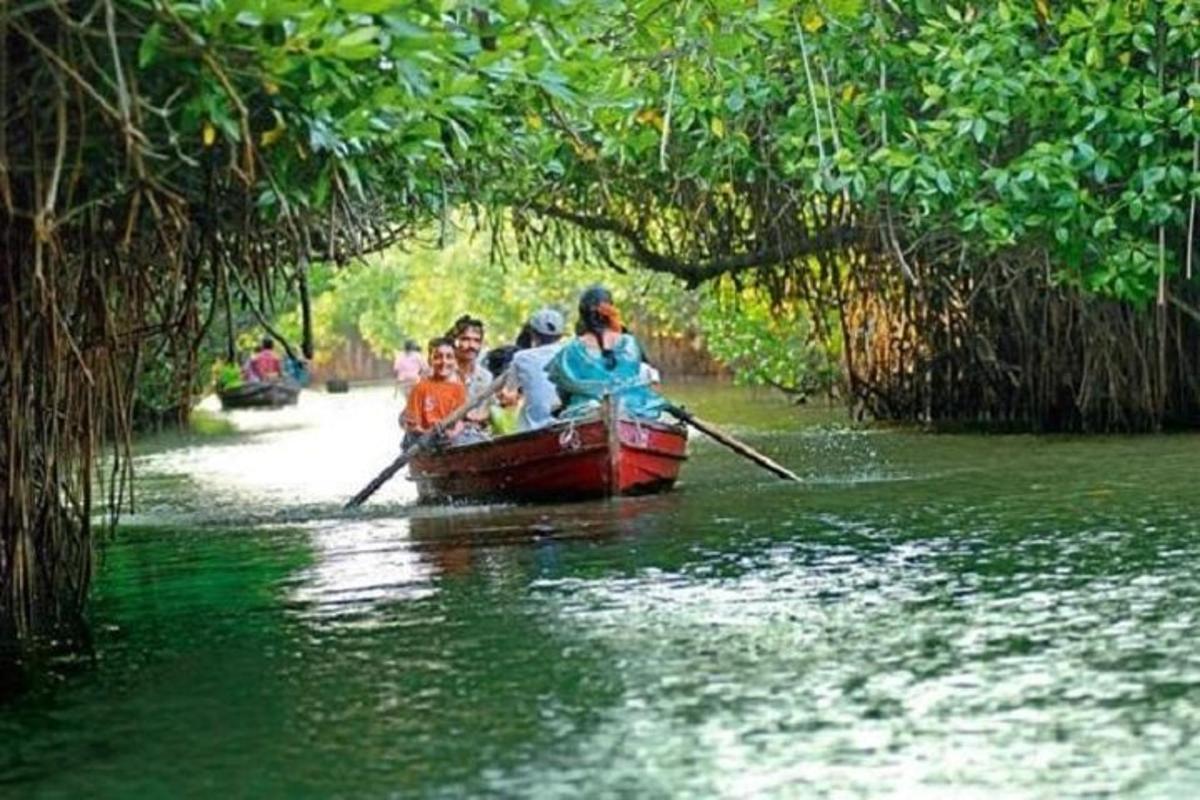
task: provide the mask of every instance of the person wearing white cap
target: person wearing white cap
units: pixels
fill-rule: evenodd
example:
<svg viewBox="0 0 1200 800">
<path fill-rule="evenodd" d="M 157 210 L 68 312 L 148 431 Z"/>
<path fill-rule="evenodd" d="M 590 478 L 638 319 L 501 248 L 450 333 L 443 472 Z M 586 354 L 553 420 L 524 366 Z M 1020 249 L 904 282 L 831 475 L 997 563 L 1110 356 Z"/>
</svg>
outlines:
<svg viewBox="0 0 1200 800">
<path fill-rule="evenodd" d="M 516 352 L 512 360 L 513 372 L 524 398 L 518 421 L 518 431 L 531 430 L 543 427 L 556 422 L 553 413 L 561 404 L 555 385 L 551 382 L 545 368 L 561 347 L 565 328 L 565 320 L 562 314 L 554 308 L 546 307 L 535 312 L 528 321 L 532 347 Z"/>
</svg>

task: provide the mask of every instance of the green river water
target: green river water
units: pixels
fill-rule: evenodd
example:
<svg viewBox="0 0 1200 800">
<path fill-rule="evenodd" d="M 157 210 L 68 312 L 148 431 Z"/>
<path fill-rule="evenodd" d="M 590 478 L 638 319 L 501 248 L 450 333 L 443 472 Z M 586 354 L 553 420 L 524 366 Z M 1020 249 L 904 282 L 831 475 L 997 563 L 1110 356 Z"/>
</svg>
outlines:
<svg viewBox="0 0 1200 800">
<path fill-rule="evenodd" d="M 662 497 L 547 507 L 417 508 L 411 484 L 398 477 L 357 515 L 338 507 L 394 455 L 396 405 L 388 388 L 335 396 L 307 392 L 296 409 L 229 414 L 239 433 L 149 440 L 138 448 L 138 505 L 103 551 L 92 608 L 93 649 L 38 670 L 22 693 L 0 705 L 0 796 L 25 798 L 226 797 L 655 797 L 1188 798 L 1200 795 L 1200 526 L 1197 520 L 1200 437 L 1082 438 L 946 435 L 847 426 L 840 412 L 793 408 L 770 396 L 708 386 L 678 389 L 695 411 L 729 427 L 807 478 L 791 486 L 705 441 L 694 440 L 680 489 Z"/>
</svg>

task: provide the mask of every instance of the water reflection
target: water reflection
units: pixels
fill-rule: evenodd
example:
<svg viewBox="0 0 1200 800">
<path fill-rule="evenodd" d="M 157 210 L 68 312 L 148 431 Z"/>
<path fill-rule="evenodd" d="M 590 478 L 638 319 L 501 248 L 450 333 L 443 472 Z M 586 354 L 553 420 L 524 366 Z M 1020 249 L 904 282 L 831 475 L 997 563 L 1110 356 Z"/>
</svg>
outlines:
<svg viewBox="0 0 1200 800">
<path fill-rule="evenodd" d="M 371 611 L 382 602 L 419 599 L 433 594 L 434 569 L 411 547 L 410 520 L 402 519 L 333 523 L 323 522 L 309 528 L 313 563 L 296 576 L 289 597 L 289 603 L 302 618 L 323 622 L 333 619 L 364 625 L 371 617 Z"/>
<path fill-rule="evenodd" d="M 723 451 L 697 440 L 678 493 L 628 501 L 535 507 L 419 508 L 401 477 L 361 514 L 344 515 L 339 504 L 395 453 L 389 393 L 305 398 L 298 410 L 244 418 L 253 433 L 149 454 L 139 463 L 151 529 L 122 531 L 107 553 L 97 601 L 97 658 L 91 672 L 0 716 L 0 789 L 38 796 L 215 795 L 214 777 L 262 796 L 451 797 L 477 796 L 928 797 L 1193 797 L 1200 776 L 1200 590 L 1193 565 L 1200 556 L 1200 527 L 1194 482 L 1200 463 L 1197 437 L 1077 439 L 913 435 L 795 422 L 764 429 L 780 412 L 727 394 L 696 410 L 720 423 L 737 422 L 754 444 L 813 479 L 800 488 L 776 481 Z"/>
<path fill-rule="evenodd" d="M 578 539 L 596 544 L 626 536 L 636 536 L 655 530 L 655 521 L 675 508 L 678 500 L 662 497 L 566 506 L 435 507 L 413 510 L 407 516 L 352 520 L 317 520 L 305 526 L 313 562 L 291 579 L 288 603 L 299 617 L 325 627 L 332 624 L 365 625 L 392 617 L 391 603 L 432 597 L 445 579 L 470 577 L 501 582 L 519 561 L 523 572 L 527 560 L 536 576 L 553 576 L 558 571 L 562 544 Z"/>
</svg>

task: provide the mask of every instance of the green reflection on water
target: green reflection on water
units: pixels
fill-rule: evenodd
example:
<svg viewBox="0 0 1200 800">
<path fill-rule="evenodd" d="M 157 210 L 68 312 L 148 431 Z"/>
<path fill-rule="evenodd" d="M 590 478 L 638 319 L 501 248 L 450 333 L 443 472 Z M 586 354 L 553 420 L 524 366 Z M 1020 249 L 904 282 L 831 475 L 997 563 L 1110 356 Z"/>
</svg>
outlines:
<svg viewBox="0 0 1200 800">
<path fill-rule="evenodd" d="M 200 469 L 181 479 L 170 464 L 255 463 L 283 440 L 261 435 L 171 450 L 146 473 L 148 520 L 181 511 L 195 520 L 124 529 L 108 549 L 97 588 L 95 657 L 0 710 L 0 793 L 37 797 L 214 796 L 230 793 L 263 796 L 648 796 L 1191 797 L 1200 783 L 1200 625 L 1193 565 L 1200 554 L 1193 483 L 1200 461 L 1198 437 L 1068 438 L 941 436 L 850 427 L 836 410 L 793 408 L 773 397 L 684 385 L 674 391 L 698 413 L 738 432 L 809 479 L 803 487 L 787 486 L 716 446 L 696 440 L 680 492 L 660 497 L 555 507 L 413 510 L 394 498 L 363 516 L 343 517 L 321 492 L 333 457 L 285 483 L 224 485 Z M 291 528 L 255 524 L 286 506 Z M 287 423 L 279 437 L 303 436 L 304 425 Z M 306 412 L 321 418 L 320 397 Z"/>
</svg>

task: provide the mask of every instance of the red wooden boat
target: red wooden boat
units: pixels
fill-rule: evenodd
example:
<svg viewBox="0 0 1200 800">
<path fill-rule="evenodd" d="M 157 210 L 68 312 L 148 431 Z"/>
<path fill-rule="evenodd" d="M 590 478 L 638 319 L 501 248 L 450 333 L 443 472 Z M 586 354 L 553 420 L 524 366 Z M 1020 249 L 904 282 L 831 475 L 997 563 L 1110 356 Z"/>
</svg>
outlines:
<svg viewBox="0 0 1200 800">
<path fill-rule="evenodd" d="M 600 416 L 477 443 L 416 454 L 409 465 L 409 478 L 416 483 L 421 501 L 476 500 L 552 501 L 653 493 L 670 490 L 686 457 L 687 430 L 685 426 L 616 418 L 607 406 Z"/>
</svg>

